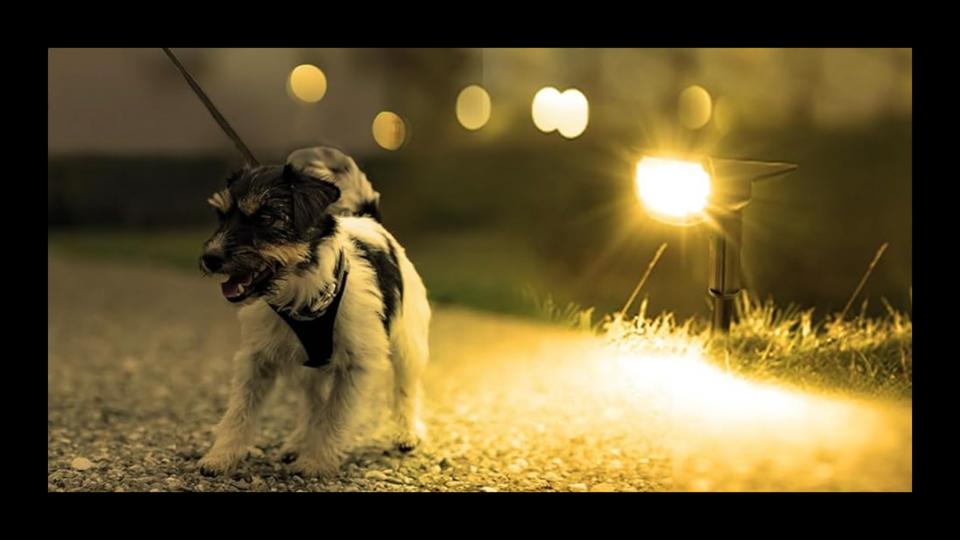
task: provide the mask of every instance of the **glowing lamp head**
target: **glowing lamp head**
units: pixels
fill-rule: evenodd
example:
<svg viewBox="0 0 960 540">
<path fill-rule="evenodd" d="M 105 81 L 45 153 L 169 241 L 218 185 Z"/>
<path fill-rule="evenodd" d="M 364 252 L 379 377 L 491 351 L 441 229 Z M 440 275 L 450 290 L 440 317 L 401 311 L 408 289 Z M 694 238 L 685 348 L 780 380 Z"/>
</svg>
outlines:
<svg viewBox="0 0 960 540">
<path fill-rule="evenodd" d="M 641 159 L 636 168 L 636 185 L 638 197 L 651 215 L 661 221 L 672 224 L 683 225 L 691 225 L 703 221 L 711 191 L 711 176 L 700 162 L 647 156 Z"/>
</svg>

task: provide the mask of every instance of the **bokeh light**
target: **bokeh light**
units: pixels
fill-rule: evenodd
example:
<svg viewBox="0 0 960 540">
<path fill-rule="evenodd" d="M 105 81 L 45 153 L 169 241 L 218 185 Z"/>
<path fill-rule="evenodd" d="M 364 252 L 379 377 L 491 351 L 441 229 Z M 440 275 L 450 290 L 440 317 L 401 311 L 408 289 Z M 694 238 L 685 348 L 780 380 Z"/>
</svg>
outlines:
<svg viewBox="0 0 960 540">
<path fill-rule="evenodd" d="M 479 85 L 470 85 L 463 89 L 458 96 L 456 104 L 456 111 L 457 119 L 463 127 L 469 130 L 477 130 L 483 127 L 489 120 L 491 113 L 491 99 L 487 91 Z"/>
<path fill-rule="evenodd" d="M 540 130 L 547 133 L 557 129 L 558 118 L 554 112 L 560 99 L 560 91 L 553 87 L 544 87 L 535 94 L 532 104 L 532 115 L 535 126 Z"/>
<path fill-rule="evenodd" d="M 378 145 L 385 149 L 393 151 L 398 149 L 403 145 L 406 140 L 407 134 L 407 128 L 405 123 L 401 117 L 395 113 L 388 111 L 382 111 L 375 117 L 372 127 L 372 133 L 374 138 Z"/>
<path fill-rule="evenodd" d="M 680 95 L 678 105 L 678 113 L 681 123 L 686 127 L 690 129 L 699 129 L 708 123 L 711 117 L 712 109 L 712 100 L 710 95 L 702 86 L 694 85 L 685 89 Z"/>
<path fill-rule="evenodd" d="M 293 96 L 302 101 L 309 103 L 314 103 L 320 101 L 325 95 L 327 88 L 327 82 L 325 74 L 316 66 L 309 64 L 303 64 L 296 67 L 292 70 L 288 79 L 288 87 Z"/>
<path fill-rule="evenodd" d="M 562 136 L 572 139 L 582 134 L 586 129 L 589 119 L 589 104 L 585 95 L 577 89 L 569 89 L 561 93 L 555 87 L 544 87 L 533 98 L 532 113 L 534 123 L 538 129 L 547 133 L 557 130 Z"/>
<path fill-rule="evenodd" d="M 589 105 L 587 99 L 583 93 L 576 89 L 568 89 L 561 95 L 559 100 L 560 112 L 558 123 L 558 130 L 561 135 L 569 139 L 576 138 L 584 132 L 587 126 L 589 119 Z"/>
<path fill-rule="evenodd" d="M 702 164 L 695 162 L 653 157 L 643 157 L 636 167 L 637 194 L 644 205 L 653 216 L 668 223 L 684 225 L 697 223 L 703 220 L 702 213 L 706 207 L 711 190 L 710 177 Z"/>
</svg>

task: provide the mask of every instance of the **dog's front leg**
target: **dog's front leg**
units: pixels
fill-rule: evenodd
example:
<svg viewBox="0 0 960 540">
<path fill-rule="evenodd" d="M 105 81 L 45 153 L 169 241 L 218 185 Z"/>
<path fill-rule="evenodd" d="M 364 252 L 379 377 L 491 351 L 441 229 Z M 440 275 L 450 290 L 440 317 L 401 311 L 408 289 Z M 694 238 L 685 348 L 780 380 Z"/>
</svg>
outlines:
<svg viewBox="0 0 960 540">
<path fill-rule="evenodd" d="M 234 356 L 234 373 L 228 406 L 223 418 L 215 428 L 216 438 L 212 447 L 200 461 L 201 472 L 206 475 L 219 474 L 231 471 L 246 456 L 255 432 L 260 409 L 276 378 L 276 371 L 274 363 L 261 352 L 242 350 Z"/>
<path fill-rule="evenodd" d="M 306 476 L 317 477 L 332 477 L 338 472 L 347 446 L 350 442 L 355 423 L 359 397 L 363 393 L 364 385 L 368 383 L 368 378 L 362 369 L 352 367 L 338 370 L 334 375 L 331 391 L 322 408 L 314 409 L 311 414 L 308 428 L 301 453 L 293 465 L 295 469 Z"/>
<path fill-rule="evenodd" d="M 286 438 L 280 451 L 282 462 L 291 463 L 296 460 L 305 446 L 313 421 L 314 413 L 323 410 L 332 387 L 333 379 L 332 374 L 327 374 L 311 369 L 307 369 L 292 379 L 293 383 L 298 391 L 298 412 L 295 430 Z"/>
<path fill-rule="evenodd" d="M 286 438 L 280 450 L 281 460 L 285 463 L 290 463 L 296 460 L 305 441 L 309 428 L 309 421 L 310 415 L 309 402 L 306 397 L 302 395 L 298 397 L 298 412 L 295 430 Z"/>
</svg>

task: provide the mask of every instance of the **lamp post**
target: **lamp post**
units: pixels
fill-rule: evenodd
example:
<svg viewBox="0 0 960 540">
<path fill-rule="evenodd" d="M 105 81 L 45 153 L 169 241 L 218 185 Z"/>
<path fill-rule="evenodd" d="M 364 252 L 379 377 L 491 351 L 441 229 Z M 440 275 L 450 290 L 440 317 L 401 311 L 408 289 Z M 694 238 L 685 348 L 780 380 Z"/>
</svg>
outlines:
<svg viewBox="0 0 960 540">
<path fill-rule="evenodd" d="M 753 183 L 788 173 L 798 168 L 795 164 L 734 159 L 704 158 L 677 158 L 650 154 L 643 157 L 638 163 L 636 172 L 637 194 L 649 214 L 659 221 L 677 225 L 691 225 L 707 221 L 713 226 L 709 246 L 709 261 L 708 292 L 713 300 L 712 329 L 727 334 L 732 323 L 734 302 L 740 291 L 740 256 L 742 244 L 742 211 L 751 199 Z"/>
</svg>

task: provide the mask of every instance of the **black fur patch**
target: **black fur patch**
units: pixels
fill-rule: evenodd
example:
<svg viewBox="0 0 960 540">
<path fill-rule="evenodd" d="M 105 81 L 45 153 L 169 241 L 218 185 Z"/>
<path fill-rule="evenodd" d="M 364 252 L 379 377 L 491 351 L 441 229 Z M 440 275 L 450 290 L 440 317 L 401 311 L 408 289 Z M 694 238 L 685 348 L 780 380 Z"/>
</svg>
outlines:
<svg viewBox="0 0 960 540">
<path fill-rule="evenodd" d="M 323 224 L 318 233 L 309 241 L 308 259 L 297 264 L 297 272 L 301 275 L 316 268 L 318 261 L 318 257 L 316 251 L 318 246 L 323 240 L 332 236 L 337 232 L 337 223 L 333 216 L 329 215 L 325 215 L 323 219 Z M 335 274 L 339 272 L 339 268 L 337 268 Z"/>
<path fill-rule="evenodd" d="M 294 227 L 301 234 L 306 234 L 311 228 L 320 224 L 326 212 L 326 208 L 340 197 L 341 192 L 336 186 L 328 182 L 318 182 L 297 170 L 292 165 L 288 164 L 283 168 L 283 178 L 288 181 L 293 194 L 292 205 L 292 215 Z"/>
<path fill-rule="evenodd" d="M 388 334 L 391 321 L 395 318 L 403 296 L 403 282 L 398 259 L 393 244 L 388 241 L 388 250 L 386 251 L 377 248 L 358 239 L 353 240 L 360 254 L 372 267 L 376 275 L 378 286 L 383 298 L 384 310 L 380 317 Z"/>
<path fill-rule="evenodd" d="M 378 202 L 374 200 L 366 200 L 361 203 L 357 211 L 357 215 L 362 216 L 368 216 L 380 223 L 382 223 L 382 218 Z"/>
</svg>

